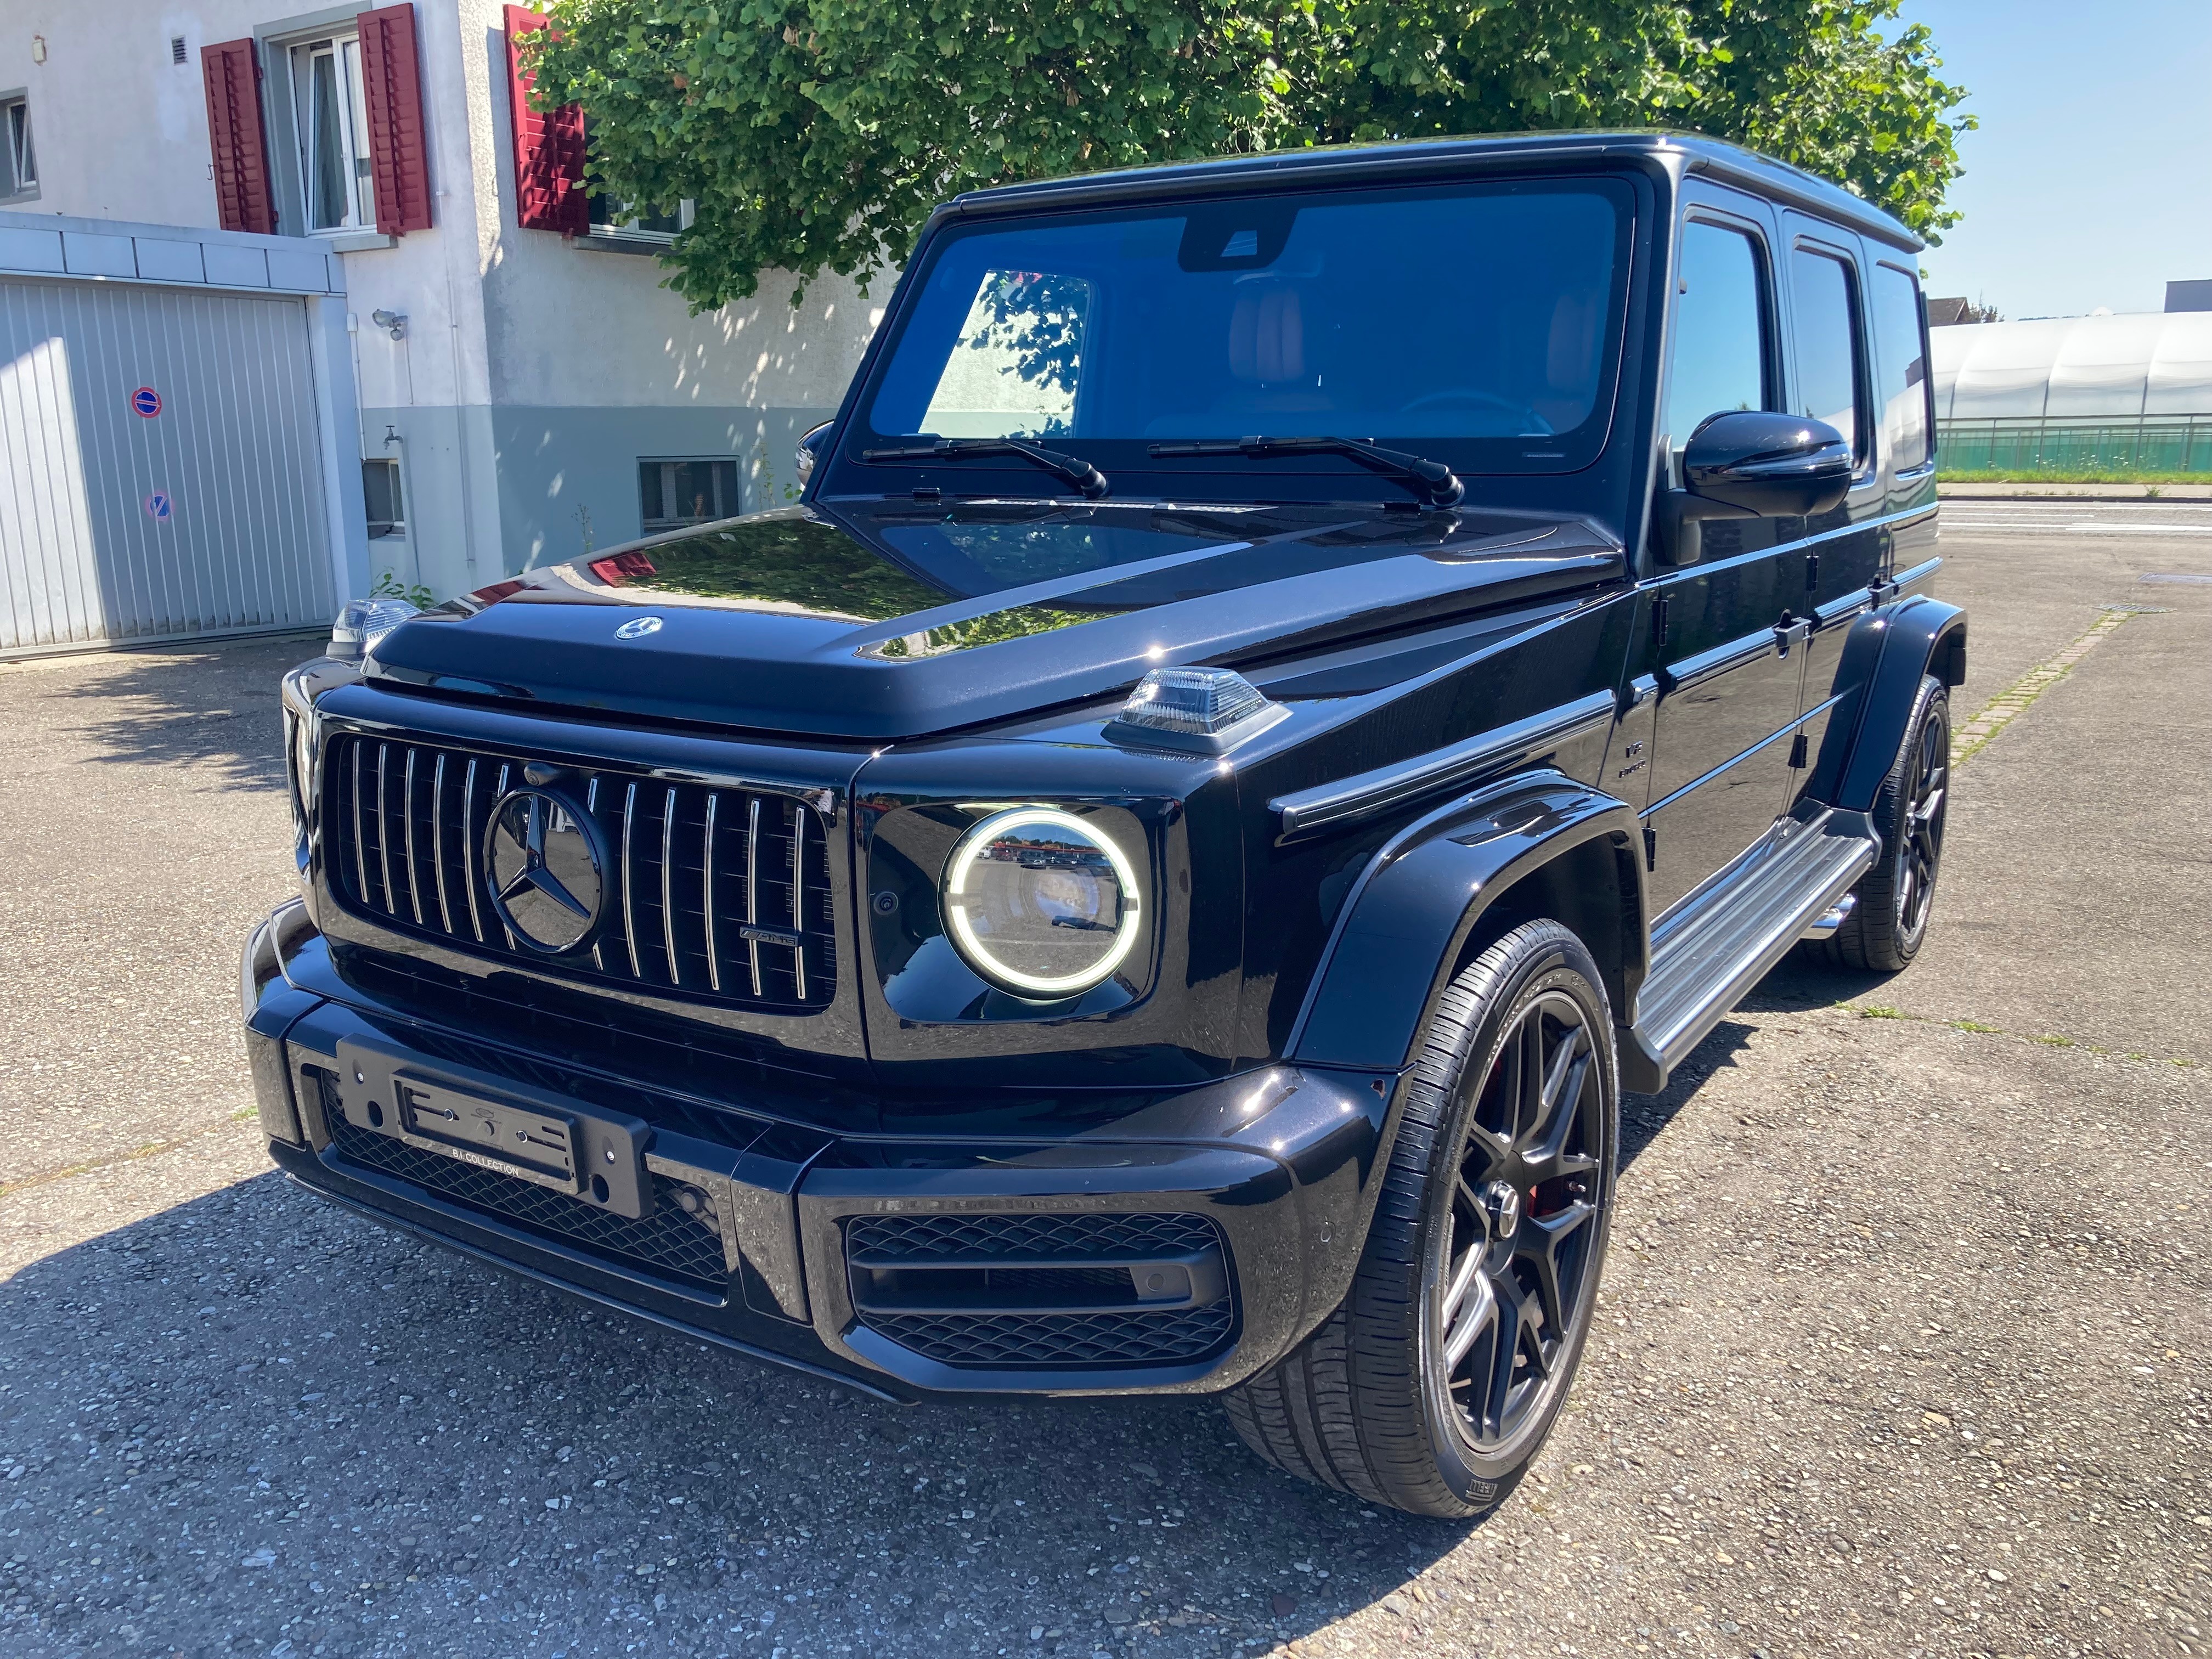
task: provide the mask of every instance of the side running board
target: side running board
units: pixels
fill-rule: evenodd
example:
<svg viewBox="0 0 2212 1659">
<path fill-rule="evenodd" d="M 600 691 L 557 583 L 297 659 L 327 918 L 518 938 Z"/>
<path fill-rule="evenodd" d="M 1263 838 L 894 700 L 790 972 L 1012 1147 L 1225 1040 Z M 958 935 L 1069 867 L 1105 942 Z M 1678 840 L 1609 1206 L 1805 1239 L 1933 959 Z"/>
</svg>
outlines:
<svg viewBox="0 0 2212 1659">
<path fill-rule="evenodd" d="M 1842 898 L 1878 856 L 1880 842 L 1863 813 L 1830 811 L 1810 821 L 1787 823 L 1693 894 L 1653 929 L 1650 969 L 1638 995 L 1637 1024 L 1621 1034 L 1623 1086 L 1639 1092 L 1658 1092 L 1668 1074 L 1782 957 Z"/>
</svg>

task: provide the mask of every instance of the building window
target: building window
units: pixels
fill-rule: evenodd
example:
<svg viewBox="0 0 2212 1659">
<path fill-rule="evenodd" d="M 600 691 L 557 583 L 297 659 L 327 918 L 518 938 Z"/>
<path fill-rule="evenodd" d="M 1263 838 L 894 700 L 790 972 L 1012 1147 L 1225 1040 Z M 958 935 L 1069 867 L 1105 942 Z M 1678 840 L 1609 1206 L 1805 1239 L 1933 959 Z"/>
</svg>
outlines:
<svg viewBox="0 0 2212 1659">
<path fill-rule="evenodd" d="M 669 243 L 694 221 L 693 203 L 687 198 L 673 214 L 638 214 L 631 211 L 629 204 L 595 191 L 588 197 L 590 235 L 598 238 Z"/>
<path fill-rule="evenodd" d="M 372 539 L 405 535 L 406 526 L 399 463 L 390 459 L 364 459 L 362 465 L 368 535 Z"/>
<path fill-rule="evenodd" d="M 17 97 L 0 100 L 0 201 L 34 198 L 38 193 L 37 170 L 27 99 Z"/>
<path fill-rule="evenodd" d="M 375 214 L 360 46 L 356 36 L 339 36 L 294 45 L 289 49 L 293 115 L 308 230 L 321 233 L 374 228 Z"/>
<path fill-rule="evenodd" d="M 742 510 L 737 465 L 734 459 L 640 459 L 639 471 L 642 526 L 647 533 L 679 528 L 738 515 Z"/>
</svg>

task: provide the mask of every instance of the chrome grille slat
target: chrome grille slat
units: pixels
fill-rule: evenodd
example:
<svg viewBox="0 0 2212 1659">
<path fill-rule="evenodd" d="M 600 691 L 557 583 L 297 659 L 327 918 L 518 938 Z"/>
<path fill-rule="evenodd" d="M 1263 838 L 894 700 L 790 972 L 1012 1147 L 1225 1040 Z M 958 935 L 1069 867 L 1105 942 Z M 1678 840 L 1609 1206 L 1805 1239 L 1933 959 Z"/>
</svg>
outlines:
<svg viewBox="0 0 2212 1659">
<path fill-rule="evenodd" d="M 481 945 L 484 939 L 478 895 L 479 886 L 474 857 L 476 841 L 475 793 L 478 760 L 471 756 L 465 769 L 463 796 L 462 824 L 463 861 L 471 927 L 476 941 Z"/>
<path fill-rule="evenodd" d="M 757 923 L 757 853 L 761 801 L 757 795 L 750 800 L 746 844 L 745 898 L 747 923 Z M 752 994 L 757 998 L 763 995 L 758 939 L 747 936 Z"/>
<path fill-rule="evenodd" d="M 676 936 L 676 915 L 673 888 L 675 861 L 674 838 L 679 795 L 673 786 L 666 791 L 662 828 L 661 879 L 663 941 L 672 985 L 682 984 Z"/>
<path fill-rule="evenodd" d="M 720 793 L 712 791 L 708 793 L 702 847 L 702 906 L 710 988 L 719 994 L 721 988 L 716 937 L 717 933 L 714 887 L 714 845 Z"/>
<path fill-rule="evenodd" d="M 627 785 L 623 817 L 620 878 L 623 931 L 633 977 L 641 980 L 645 977 L 637 947 L 633 899 L 634 882 L 634 830 L 636 786 L 634 781 Z"/>
<path fill-rule="evenodd" d="M 368 869 L 362 803 L 362 775 L 361 759 L 362 744 L 356 741 L 352 746 L 351 763 L 351 787 L 356 874 L 358 888 L 365 898 L 368 881 Z"/>
<path fill-rule="evenodd" d="M 511 767 L 507 763 L 501 763 L 498 775 L 494 799 L 494 805 L 509 792 Z M 501 932 L 507 949 L 512 951 L 518 948 L 511 928 L 507 927 L 502 919 Z M 486 880 L 490 880 L 490 873 L 488 868 Z"/>
<path fill-rule="evenodd" d="M 491 814 L 520 778 L 523 761 L 436 742 L 335 731 L 319 810 L 343 829 L 333 839 L 330 877 L 341 902 L 386 928 L 586 981 L 793 1012 L 824 1006 L 836 993 L 837 953 L 831 923 L 828 829 L 813 806 L 779 792 L 680 783 L 568 763 L 553 787 L 598 826 L 609 884 L 598 936 L 572 957 L 549 958 L 525 949 L 491 905 L 493 877 L 484 856 Z M 732 930 L 745 941 L 743 958 L 730 956 Z"/>
<path fill-rule="evenodd" d="M 417 926 L 422 925 L 424 920 L 420 901 L 421 892 L 420 873 L 416 856 L 414 809 L 417 750 L 411 744 L 407 748 L 403 778 L 404 853 L 407 872 L 410 902 Z"/>
<path fill-rule="evenodd" d="M 392 896 L 389 860 L 389 817 L 386 804 L 388 794 L 386 780 L 389 744 L 380 743 L 378 746 L 376 816 L 378 826 L 379 858 L 384 909 L 389 914 L 397 914 Z"/>
<path fill-rule="evenodd" d="M 794 814 L 793 823 L 793 872 L 791 890 L 791 921 L 794 932 L 800 932 L 802 926 L 801 912 L 804 890 L 804 860 L 805 817 L 803 812 Z M 793 945 L 794 975 L 799 1000 L 804 1002 L 806 994 L 806 962 L 803 933 L 799 941 Z"/>
<path fill-rule="evenodd" d="M 589 781 L 586 791 L 586 813 L 596 823 L 600 780 L 595 775 Z M 592 959 L 595 967 L 604 972 L 605 964 L 602 943 L 595 942 L 592 946 Z"/>
<path fill-rule="evenodd" d="M 448 933 L 455 933 L 447 894 L 447 870 L 444 852 L 444 793 L 447 754 L 441 750 L 437 755 L 432 775 L 432 823 L 434 868 L 436 878 L 436 894 L 443 930 Z"/>
</svg>

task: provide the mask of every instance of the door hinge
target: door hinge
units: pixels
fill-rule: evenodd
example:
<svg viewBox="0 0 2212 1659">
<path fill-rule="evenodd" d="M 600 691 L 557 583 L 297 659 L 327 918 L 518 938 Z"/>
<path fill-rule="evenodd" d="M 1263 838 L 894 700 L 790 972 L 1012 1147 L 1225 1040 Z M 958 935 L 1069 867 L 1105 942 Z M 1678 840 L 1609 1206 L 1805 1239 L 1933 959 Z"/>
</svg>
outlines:
<svg viewBox="0 0 2212 1659">
<path fill-rule="evenodd" d="M 1655 828 L 1646 825 L 1643 830 L 1647 872 L 1656 872 L 1656 835 Z"/>
<path fill-rule="evenodd" d="M 1795 736 L 1788 763 L 1790 770 L 1802 769 L 1807 765 L 1808 757 L 1808 736 L 1801 730 Z"/>
<path fill-rule="evenodd" d="M 1818 552 L 1808 553 L 1806 560 L 1806 590 L 1808 594 L 1817 592 L 1819 585 L 1820 557 Z"/>
<path fill-rule="evenodd" d="M 1651 631 L 1652 643 L 1655 649 L 1663 649 L 1667 644 L 1669 632 L 1671 600 L 1668 595 L 1662 592 L 1655 597 L 1651 618 Z"/>
</svg>

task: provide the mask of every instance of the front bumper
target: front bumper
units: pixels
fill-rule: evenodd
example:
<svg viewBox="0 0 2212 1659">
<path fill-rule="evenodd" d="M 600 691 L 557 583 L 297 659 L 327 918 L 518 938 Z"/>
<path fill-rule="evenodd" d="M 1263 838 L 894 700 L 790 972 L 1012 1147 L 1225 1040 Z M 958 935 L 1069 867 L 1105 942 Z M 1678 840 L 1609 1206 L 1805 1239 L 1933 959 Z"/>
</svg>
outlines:
<svg viewBox="0 0 2212 1659">
<path fill-rule="evenodd" d="M 1346 1295 L 1364 1237 L 1401 1076 L 1315 1067 L 1276 1067 L 1147 1100 L 1115 1121 L 1047 1140 L 833 1133 L 737 1097 L 712 1099 L 641 1086 L 555 1053 L 529 1052 L 383 1004 L 339 977 L 321 938 L 296 902 L 274 912 L 249 939 L 240 974 L 246 1038 L 262 1123 L 275 1161 L 300 1183 L 379 1220 L 540 1281 L 763 1359 L 829 1375 L 878 1394 L 1213 1392 L 1269 1366 L 1319 1324 Z M 1218 1237 L 1218 1249 L 1164 1257 L 1151 1283 L 1216 1298 L 1210 1325 L 1170 1357 L 1132 1356 L 1127 1343 L 1064 1344 L 1045 1362 L 1008 1357 L 1018 1344 L 938 1341 L 966 1318 L 1001 1332 L 1016 1314 L 1052 1331 L 1117 1328 L 1067 1309 L 1000 1308 L 993 1286 L 1055 1265 L 1083 1272 L 1084 1263 L 1000 1255 L 946 1275 L 873 1272 L 856 1238 L 884 1237 L 888 1219 L 933 1238 L 1136 1235 Z M 579 1200 L 490 1174 L 368 1128 L 359 1098 L 339 1086 L 365 1050 L 477 1097 L 635 1125 L 650 1191 L 642 1223 L 592 1212 Z M 957 1303 L 926 1308 L 929 1319 L 884 1315 L 884 1283 L 953 1284 Z"/>
</svg>

